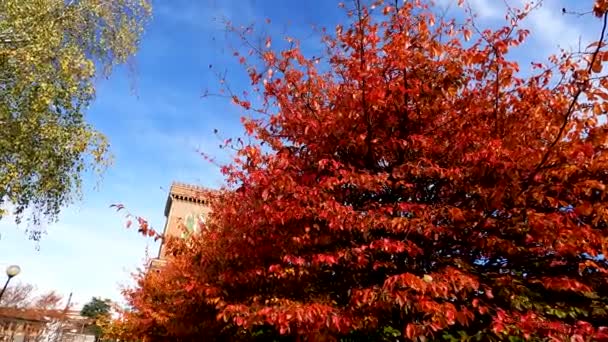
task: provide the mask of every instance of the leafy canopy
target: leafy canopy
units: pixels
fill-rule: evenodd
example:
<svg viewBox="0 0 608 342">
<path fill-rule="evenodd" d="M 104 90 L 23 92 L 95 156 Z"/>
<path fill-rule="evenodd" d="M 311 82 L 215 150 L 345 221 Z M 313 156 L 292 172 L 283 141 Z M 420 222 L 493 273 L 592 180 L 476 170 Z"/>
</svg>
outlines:
<svg viewBox="0 0 608 342">
<path fill-rule="evenodd" d="M 97 297 L 93 297 L 88 303 L 83 306 L 80 312 L 82 316 L 90 318 L 94 320 L 92 324 L 87 327 L 87 330 L 98 338 L 103 335 L 103 330 L 107 323 L 110 319 L 112 306 L 110 299 L 102 299 Z"/>
<path fill-rule="evenodd" d="M 316 59 L 305 58 L 295 42 L 281 52 L 250 45 L 262 64 L 241 59 L 251 76 L 252 88 L 264 97 L 257 107 L 244 96 L 233 96 L 237 105 L 262 115 L 244 120 L 245 129 L 260 143 L 238 144 L 235 162 L 223 168 L 229 185 L 211 200 L 212 212 L 201 232 L 184 241 L 168 240 L 175 256 L 159 273 L 140 274 L 137 287 L 125 293 L 133 309 L 117 323 L 126 337 L 154 340 L 297 340 L 322 341 L 443 339 L 448 340 L 522 340 L 584 341 L 608 339 L 608 215 L 606 182 L 608 174 L 608 130 L 602 117 L 608 110 L 608 79 L 600 72 L 608 57 L 605 42 L 608 2 L 597 0 L 594 10 L 604 26 L 598 41 L 582 52 L 563 52 L 533 66 L 526 77 L 508 52 L 524 42 L 529 33 L 520 23 L 533 8 L 510 9 L 506 26 L 495 30 L 478 28 L 472 19 L 463 24 L 434 16 L 431 4 L 415 0 L 394 3 L 377 2 L 368 7 L 358 1 L 347 10 L 353 21 L 326 36 L 328 72 L 319 70 Z"/>
<path fill-rule="evenodd" d="M 12 205 L 18 222 L 28 207 L 33 213 L 32 218 L 37 222 L 43 217 L 54 219 L 64 205 L 68 204 L 79 191 L 82 172 L 88 169 L 102 170 L 109 161 L 107 150 L 108 144 L 104 136 L 92 128 L 85 120 L 85 111 L 94 96 L 94 77 L 98 67 L 108 76 L 115 65 L 126 62 L 136 52 L 143 28 L 151 13 L 149 0 L 2 0 L 0 4 L 0 218 L 7 214 L 7 205 Z"/>
<path fill-rule="evenodd" d="M 80 312 L 81 316 L 92 318 L 98 318 L 102 316 L 110 315 L 111 303 L 109 299 L 103 300 L 97 297 L 93 297 L 88 303 L 84 305 Z"/>
</svg>

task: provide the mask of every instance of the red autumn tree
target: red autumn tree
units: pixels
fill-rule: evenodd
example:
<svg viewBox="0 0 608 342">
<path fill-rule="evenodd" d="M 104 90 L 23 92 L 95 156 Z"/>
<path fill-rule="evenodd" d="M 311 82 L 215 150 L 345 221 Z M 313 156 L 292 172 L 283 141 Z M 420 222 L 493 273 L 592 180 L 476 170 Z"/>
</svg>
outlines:
<svg viewBox="0 0 608 342">
<path fill-rule="evenodd" d="M 276 54 L 271 48 L 252 48 L 262 57 L 263 67 L 246 64 L 254 87 L 263 95 L 264 103 L 257 109 L 245 98 L 233 97 L 242 108 L 264 114 L 244 121 L 245 129 L 259 142 L 239 147 L 235 163 L 224 168 L 229 186 L 212 201 L 212 213 L 201 234 L 187 241 L 173 241 L 174 257 L 160 274 L 139 277 L 139 287 L 126 294 L 134 310 L 124 316 L 125 330 L 149 340 L 253 339 L 342 340 L 412 340 L 417 338 L 459 340 L 477 336 L 478 340 L 522 339 L 589 341 L 608 340 L 608 214 L 606 186 L 608 179 L 608 138 L 604 115 L 608 110 L 608 79 L 600 72 L 608 56 L 605 47 L 607 1 L 595 1 L 594 11 L 603 26 L 598 40 L 584 51 L 551 56 L 547 63 L 534 63 L 528 77 L 520 75 L 518 63 L 507 53 L 524 41 L 529 32 L 520 26 L 531 6 L 507 12 L 508 25 L 495 30 L 480 30 L 471 20 L 460 26 L 455 21 L 435 18 L 432 7 L 420 0 L 366 5 L 357 2 L 349 10 L 353 22 L 326 37 L 328 71 L 323 72 L 294 45 Z"/>
</svg>

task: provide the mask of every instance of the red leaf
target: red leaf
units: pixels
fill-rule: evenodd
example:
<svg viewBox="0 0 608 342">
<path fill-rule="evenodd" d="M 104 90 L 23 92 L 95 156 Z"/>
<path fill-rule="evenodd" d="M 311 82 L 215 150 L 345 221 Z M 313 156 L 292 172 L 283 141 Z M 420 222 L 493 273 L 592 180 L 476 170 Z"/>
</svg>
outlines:
<svg viewBox="0 0 608 342">
<path fill-rule="evenodd" d="M 411 324 L 407 324 L 405 331 L 405 335 L 408 339 L 413 340 L 416 335 L 416 329 L 414 325 L 410 323 Z"/>
<path fill-rule="evenodd" d="M 588 216 L 592 214 L 593 212 L 593 208 L 591 204 L 587 202 L 585 202 L 579 205 L 575 208 L 575 212 L 579 215 L 584 216 Z"/>
</svg>

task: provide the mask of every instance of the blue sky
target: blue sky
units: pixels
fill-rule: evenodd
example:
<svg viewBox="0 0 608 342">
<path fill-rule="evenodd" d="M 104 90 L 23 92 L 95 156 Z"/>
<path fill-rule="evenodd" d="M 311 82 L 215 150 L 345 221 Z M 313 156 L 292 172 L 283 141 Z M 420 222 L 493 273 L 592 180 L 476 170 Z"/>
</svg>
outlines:
<svg viewBox="0 0 608 342">
<path fill-rule="evenodd" d="M 214 72 L 229 70 L 227 77 L 234 89 L 247 89 L 243 71 L 232 57 L 220 18 L 226 18 L 236 24 L 262 23 L 268 17 L 272 22 L 266 28 L 276 40 L 286 33 L 302 40 L 306 51 L 313 55 L 320 46 L 311 25 L 325 26 L 330 30 L 346 17 L 333 0 L 284 1 L 276 0 L 156 0 L 154 19 L 148 28 L 136 60 L 136 73 L 134 77 L 124 68 L 120 68 L 107 80 L 99 80 L 97 98 L 88 112 L 88 120 L 109 137 L 115 161 L 98 184 L 89 177 L 84 186 L 84 198 L 65 210 L 57 223 L 45 226 L 47 233 L 38 245 L 27 238 L 23 227 L 17 227 L 8 219 L 0 222 L 0 267 L 18 263 L 23 269 L 17 280 L 34 284 L 41 290 L 55 289 L 66 296 L 72 291 L 75 303 L 82 305 L 94 295 L 120 300 L 120 286 L 131 282 L 129 273 L 143 264 L 147 252 L 154 257 L 158 251 L 158 245 L 141 237 L 132 230 L 126 230 L 124 217 L 108 207 L 114 203 L 122 203 L 133 213 L 147 218 L 155 228 L 162 228 L 164 222 L 163 211 L 168 189 L 172 181 L 188 182 L 210 187 L 221 187 L 222 178 L 216 167 L 204 161 L 197 153 L 199 149 L 226 161 L 227 155 L 217 147 L 220 142 L 212 132 L 217 128 L 224 137 L 242 136 L 239 111 L 224 98 L 200 98 L 205 89 L 217 89 L 218 82 Z M 533 38 L 516 53 L 521 60 L 542 59 L 556 50 L 557 45 L 576 46 L 580 36 L 584 43 L 597 34 L 597 20 L 590 17 L 579 18 L 561 15 L 561 8 L 588 10 L 592 7 L 592 0 L 546 0 L 544 6 L 530 17 L 527 23 L 533 32 Z M 469 0 L 479 15 L 479 26 L 495 25 L 503 19 L 504 8 L 500 0 Z M 458 16 L 460 11 L 454 4 L 449 14 Z M 444 7 L 452 0 L 437 0 Z M 520 0 L 510 0 L 516 6 Z"/>
</svg>

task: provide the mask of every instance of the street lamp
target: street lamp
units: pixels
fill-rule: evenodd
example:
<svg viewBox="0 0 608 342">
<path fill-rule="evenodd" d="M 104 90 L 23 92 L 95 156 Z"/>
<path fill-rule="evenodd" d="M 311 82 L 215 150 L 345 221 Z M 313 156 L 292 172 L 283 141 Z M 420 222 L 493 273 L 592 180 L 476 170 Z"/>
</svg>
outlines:
<svg viewBox="0 0 608 342">
<path fill-rule="evenodd" d="M 4 286 L 0 292 L 0 299 L 1 299 L 11 279 L 19 274 L 21 270 L 19 266 L 17 265 L 11 265 L 7 267 L 6 271 L 7 279 L 4 285 Z"/>
</svg>

